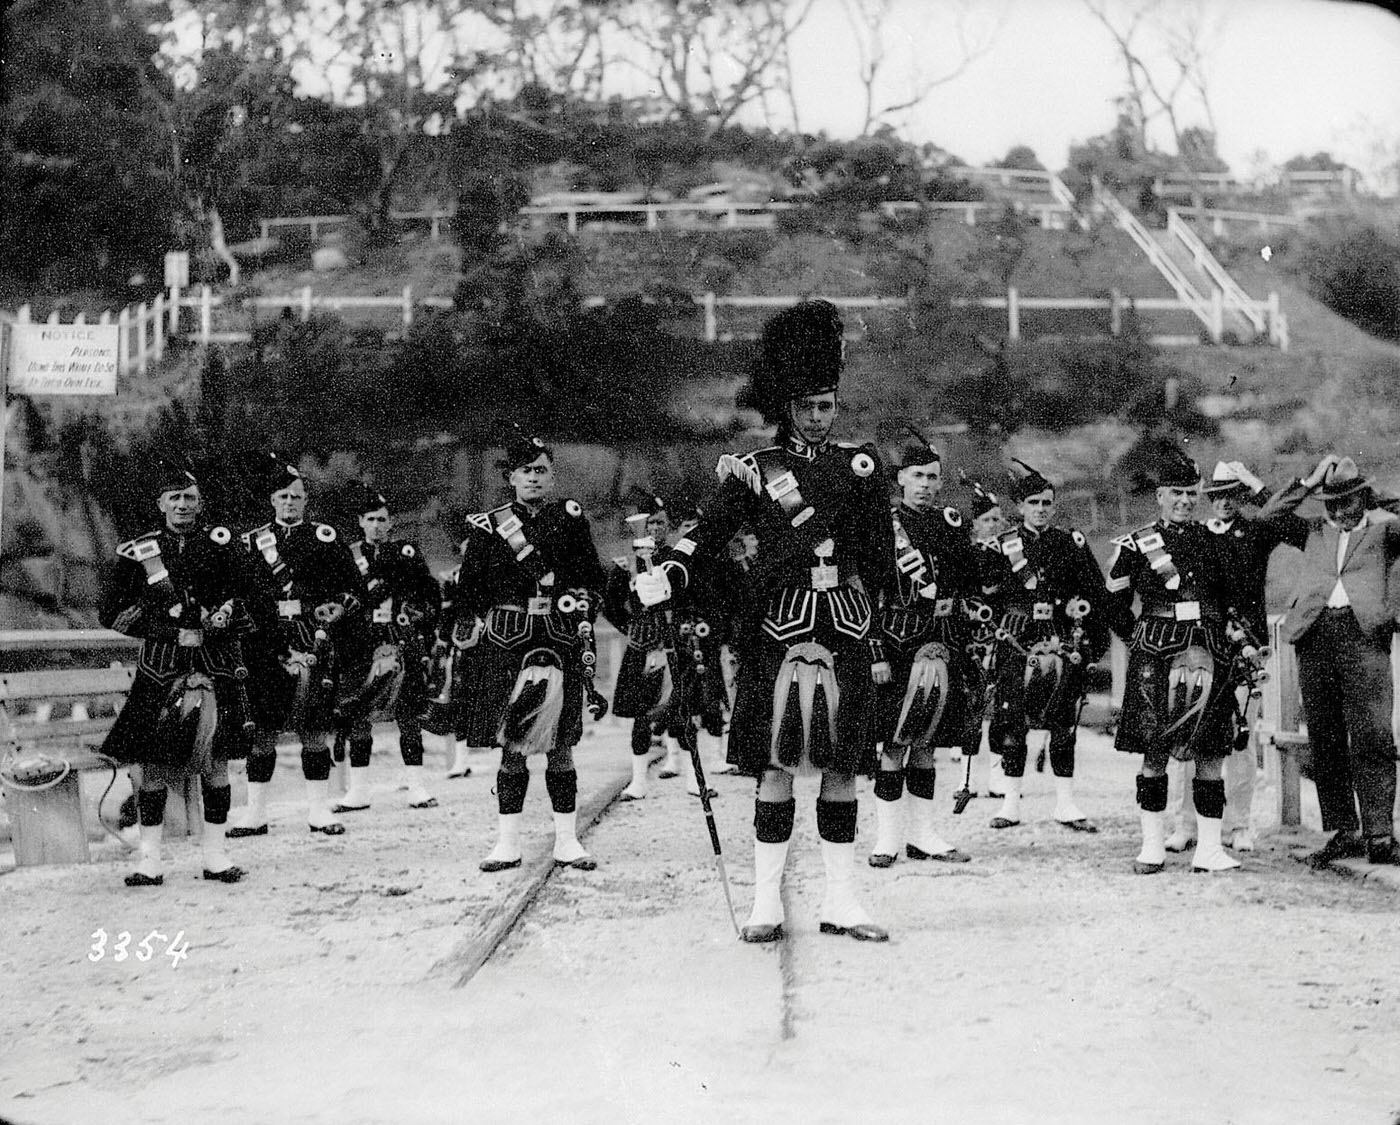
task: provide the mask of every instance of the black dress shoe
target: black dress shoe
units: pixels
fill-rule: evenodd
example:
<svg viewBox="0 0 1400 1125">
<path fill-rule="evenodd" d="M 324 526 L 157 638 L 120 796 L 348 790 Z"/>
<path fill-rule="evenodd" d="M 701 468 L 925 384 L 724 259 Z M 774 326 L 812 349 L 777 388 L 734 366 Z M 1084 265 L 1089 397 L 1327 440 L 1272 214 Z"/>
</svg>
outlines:
<svg viewBox="0 0 1400 1125">
<path fill-rule="evenodd" d="M 344 825 L 337 822 L 332 822 L 322 826 L 309 825 L 309 828 L 312 833 L 318 833 L 330 836 L 337 836 L 345 833 L 345 829 Z"/>
<path fill-rule="evenodd" d="M 971 857 L 955 848 L 945 852 L 931 853 L 912 845 L 906 845 L 906 855 L 910 860 L 931 861 L 959 864 L 970 862 Z"/>
<path fill-rule="evenodd" d="M 124 881 L 125 885 L 133 887 L 144 886 L 163 886 L 163 875 L 149 876 L 137 871 L 125 876 Z"/>
<path fill-rule="evenodd" d="M 482 872 L 491 873 L 517 868 L 521 866 L 521 858 L 511 860 L 491 859 L 484 860 L 479 864 L 479 868 Z"/>
<path fill-rule="evenodd" d="M 212 871 L 208 869 L 203 869 L 203 879 L 225 883 L 235 883 L 240 881 L 246 874 L 245 870 L 235 865 L 221 871 Z"/>
<path fill-rule="evenodd" d="M 1340 830 L 1319 849 L 1305 856 L 1304 860 L 1311 868 L 1318 869 L 1327 867 L 1332 861 L 1345 858 L 1358 858 L 1367 854 L 1367 844 L 1353 832 L 1348 830 Z"/>
<path fill-rule="evenodd" d="M 438 800 L 430 795 L 427 799 L 419 802 L 410 802 L 409 807 L 413 809 L 428 809 L 438 807 Z"/>
<path fill-rule="evenodd" d="M 234 826 L 227 829 L 225 835 L 229 838 L 241 838 L 267 835 L 269 831 L 268 824 L 251 827 Z"/>
<path fill-rule="evenodd" d="M 771 925 L 750 924 L 742 927 L 740 934 L 740 941 L 747 943 L 769 943 L 784 940 L 784 928 L 782 922 Z"/>
<path fill-rule="evenodd" d="M 1166 863 L 1150 863 L 1134 859 L 1133 864 L 1133 873 L 1141 875 L 1148 875 L 1161 873 L 1164 869 Z"/>
<path fill-rule="evenodd" d="M 861 923 L 853 926 L 847 927 L 828 922 L 820 922 L 819 931 L 825 934 L 849 936 L 858 941 L 885 942 L 889 941 L 889 933 L 881 927 L 871 923 Z"/>
<path fill-rule="evenodd" d="M 1021 822 L 1018 820 L 1012 820 L 1002 816 L 998 816 L 993 818 L 989 825 L 994 829 L 1004 829 L 1019 826 Z"/>
<path fill-rule="evenodd" d="M 880 868 L 887 868 L 893 865 L 896 857 L 893 855 L 876 853 L 869 856 L 868 862 L 871 867 Z"/>
<path fill-rule="evenodd" d="M 591 857 L 586 855 L 572 860 L 565 860 L 555 859 L 554 863 L 556 867 L 563 867 L 586 871 L 591 871 L 597 868 L 597 861 Z"/>
<path fill-rule="evenodd" d="M 1367 840 L 1367 858 L 1369 863 L 1376 865 L 1391 865 L 1400 866 L 1400 846 L 1394 837 L 1374 839 Z"/>
<path fill-rule="evenodd" d="M 1065 820 L 1056 822 L 1073 831 L 1089 834 L 1096 834 L 1099 830 L 1096 825 L 1084 818 L 1072 820 Z"/>
</svg>

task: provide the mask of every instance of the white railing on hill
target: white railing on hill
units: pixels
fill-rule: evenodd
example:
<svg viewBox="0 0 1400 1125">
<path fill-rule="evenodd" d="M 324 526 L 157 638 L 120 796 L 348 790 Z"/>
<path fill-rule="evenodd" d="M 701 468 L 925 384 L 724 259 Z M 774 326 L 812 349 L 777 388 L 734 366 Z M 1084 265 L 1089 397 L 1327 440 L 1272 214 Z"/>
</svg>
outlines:
<svg viewBox="0 0 1400 1125">
<path fill-rule="evenodd" d="M 1188 197 L 1208 191 L 1227 194 L 1256 194 L 1272 190 L 1281 190 L 1286 196 L 1308 198 L 1320 195 L 1348 197 L 1354 194 L 1356 187 L 1356 173 L 1349 168 L 1338 171 L 1282 171 L 1274 180 L 1240 178 L 1231 173 L 1175 173 L 1157 177 L 1153 183 L 1153 191 L 1160 197 Z"/>
<path fill-rule="evenodd" d="M 1178 296 L 1207 328 L 1213 343 L 1220 343 L 1223 337 L 1223 301 L 1209 301 L 1202 295 L 1182 269 L 1122 202 L 1095 177 L 1092 181 L 1093 198 L 1133 240 Z"/>
<path fill-rule="evenodd" d="M 1013 341 L 1021 339 L 1021 312 L 1027 310 L 1105 310 L 1109 315 L 1109 335 L 1120 335 L 1124 310 L 1196 312 L 1192 304 L 1177 298 L 1125 296 L 1114 289 L 1108 297 L 1027 297 L 1011 286 L 1004 296 L 953 299 L 953 306 L 1007 310 L 1007 337 Z M 395 309 L 405 330 L 411 327 L 417 307 L 450 308 L 453 300 L 445 296 L 414 297 L 409 285 L 397 296 L 316 295 L 309 285 L 296 293 L 246 298 L 243 306 L 258 309 L 292 309 L 305 322 L 318 310 Z M 711 292 L 691 294 L 691 299 L 702 311 L 702 336 L 708 343 L 757 333 L 721 333 L 719 325 L 719 309 L 777 309 L 796 303 L 798 296 L 721 296 Z M 1246 301 L 1248 310 L 1270 328 L 1270 342 L 1286 350 L 1288 345 L 1286 325 L 1276 292 L 1265 301 Z M 837 296 L 824 298 L 844 310 L 905 309 L 907 302 L 903 297 L 859 297 Z M 583 299 L 583 307 L 594 308 L 608 304 L 608 297 L 594 295 Z M 1167 343 L 1195 342 L 1195 337 L 1153 337 Z M 216 339 L 249 339 L 250 333 L 221 333 Z M 1218 296 L 1212 307 L 1217 322 L 1224 316 L 1222 303 Z M 207 332 L 190 338 L 206 341 L 210 338 Z M 201 316 L 201 324 L 208 326 L 208 312 Z M 218 298 L 209 298 L 210 304 L 218 304 Z"/>
<path fill-rule="evenodd" d="M 1271 226 L 1299 227 L 1306 221 L 1294 215 L 1200 207 L 1173 207 L 1168 209 L 1169 216 L 1173 211 L 1185 217 L 1210 221 L 1212 233 L 1217 236 L 1225 236 L 1228 223 L 1243 223 L 1256 226 L 1262 233 L 1267 233 Z"/>
<path fill-rule="evenodd" d="M 1167 230 L 1191 255 L 1198 269 L 1202 270 L 1220 290 L 1227 311 L 1233 312 L 1244 318 L 1252 327 L 1256 335 L 1266 331 L 1265 317 L 1255 307 L 1248 295 L 1204 244 L 1199 237 L 1174 209 L 1169 209 Z"/>
</svg>

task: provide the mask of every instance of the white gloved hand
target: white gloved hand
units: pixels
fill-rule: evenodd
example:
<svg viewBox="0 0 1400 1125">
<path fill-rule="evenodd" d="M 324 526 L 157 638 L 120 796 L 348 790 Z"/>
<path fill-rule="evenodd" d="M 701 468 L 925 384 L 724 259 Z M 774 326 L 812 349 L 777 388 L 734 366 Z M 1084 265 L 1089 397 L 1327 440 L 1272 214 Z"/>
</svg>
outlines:
<svg viewBox="0 0 1400 1125">
<path fill-rule="evenodd" d="M 635 593 L 642 605 L 648 607 L 656 605 L 670 598 L 671 594 L 670 580 L 663 568 L 647 573 L 639 574 L 636 578 Z"/>
</svg>

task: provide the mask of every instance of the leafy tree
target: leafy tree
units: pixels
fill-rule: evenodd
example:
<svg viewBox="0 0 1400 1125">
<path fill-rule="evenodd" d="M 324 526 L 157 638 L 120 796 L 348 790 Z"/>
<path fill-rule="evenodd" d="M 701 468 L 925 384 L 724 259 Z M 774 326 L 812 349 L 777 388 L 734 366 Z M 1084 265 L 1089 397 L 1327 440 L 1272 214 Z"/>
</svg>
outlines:
<svg viewBox="0 0 1400 1125">
<path fill-rule="evenodd" d="M 1297 253 L 1297 268 L 1306 277 L 1310 291 L 1329 308 L 1371 333 L 1385 339 L 1400 340 L 1400 236 L 1391 228 L 1359 217 L 1338 216 L 1312 228 L 1303 238 Z"/>
<path fill-rule="evenodd" d="M 174 198 L 171 151 L 161 128 L 170 98 L 170 83 L 154 63 L 158 41 L 148 28 L 165 16 L 164 6 L 155 0 L 76 0 L 59 6 L 39 0 L 19 0 L 4 8 L 4 80 L 0 87 L 0 168 L 4 205 L 0 209 L 0 258 L 6 271 L 30 285 L 59 288 L 93 284 L 120 287 L 133 272 L 154 273 L 171 238 L 170 220 Z"/>
</svg>

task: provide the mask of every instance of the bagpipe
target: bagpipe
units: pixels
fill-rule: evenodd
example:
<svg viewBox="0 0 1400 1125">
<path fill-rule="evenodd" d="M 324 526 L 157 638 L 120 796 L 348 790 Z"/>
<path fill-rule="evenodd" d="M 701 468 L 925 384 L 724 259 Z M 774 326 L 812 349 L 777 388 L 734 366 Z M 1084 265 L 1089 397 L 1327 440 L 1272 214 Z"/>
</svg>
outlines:
<svg viewBox="0 0 1400 1125">
<path fill-rule="evenodd" d="M 581 589 L 564 593 L 557 599 L 556 606 L 560 614 L 573 624 L 579 645 L 579 657 L 588 710 L 595 721 L 601 720 L 608 712 L 609 703 L 596 686 L 597 658 L 595 629 L 591 618 L 592 602 L 586 590 Z"/>
<path fill-rule="evenodd" d="M 964 748 L 964 773 L 962 787 L 954 793 L 954 815 L 962 814 L 972 799 L 971 780 L 972 760 L 980 750 L 981 725 L 992 698 L 995 683 L 997 650 L 997 627 L 992 606 L 978 597 L 962 599 L 961 606 L 971 625 L 971 636 L 965 648 L 970 664 L 969 704 L 974 728 L 974 744 Z"/>
<path fill-rule="evenodd" d="M 1235 751 L 1243 750 L 1249 743 L 1250 731 L 1249 708 L 1262 698 L 1262 686 L 1270 678 L 1266 667 L 1272 656 L 1272 649 L 1268 644 L 1260 640 L 1232 609 L 1227 618 L 1225 634 L 1232 647 L 1232 657 L 1228 677 L 1230 683 L 1236 687 L 1243 686 L 1246 690 L 1244 700 L 1236 699 L 1236 718 Z"/>
</svg>

